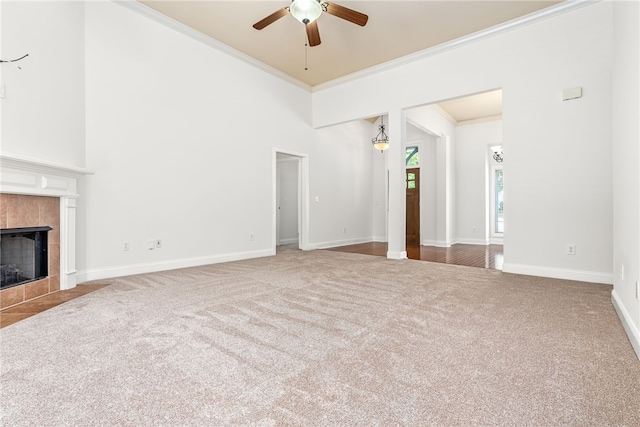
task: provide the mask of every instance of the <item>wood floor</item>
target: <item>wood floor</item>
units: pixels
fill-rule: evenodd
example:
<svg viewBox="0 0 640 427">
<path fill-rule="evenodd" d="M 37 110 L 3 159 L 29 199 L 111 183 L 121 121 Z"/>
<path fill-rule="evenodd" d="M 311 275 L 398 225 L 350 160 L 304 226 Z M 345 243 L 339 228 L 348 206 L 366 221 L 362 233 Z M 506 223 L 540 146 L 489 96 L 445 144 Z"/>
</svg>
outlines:
<svg viewBox="0 0 640 427">
<path fill-rule="evenodd" d="M 103 284 L 88 284 L 86 285 L 79 285 L 72 289 L 60 291 L 35 299 L 14 306 L 0 311 L 0 329 L 10 325 L 44 311 L 66 302 L 109 285 Z"/>
<path fill-rule="evenodd" d="M 427 246 L 419 246 L 407 245 L 407 254 L 409 259 L 419 260 L 491 269 L 502 269 L 503 261 L 503 245 L 478 245 L 456 244 L 447 248 Z M 327 249 L 334 251 L 365 254 L 371 255 L 386 256 L 387 252 L 387 243 L 383 242 L 371 242 L 338 247 Z"/>
</svg>

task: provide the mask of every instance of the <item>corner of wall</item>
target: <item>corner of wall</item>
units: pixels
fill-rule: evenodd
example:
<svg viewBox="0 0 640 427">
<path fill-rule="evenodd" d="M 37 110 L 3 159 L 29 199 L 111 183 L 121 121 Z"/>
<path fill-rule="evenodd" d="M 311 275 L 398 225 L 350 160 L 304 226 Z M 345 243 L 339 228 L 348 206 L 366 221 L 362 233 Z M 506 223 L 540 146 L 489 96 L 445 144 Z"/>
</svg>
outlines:
<svg viewBox="0 0 640 427">
<path fill-rule="evenodd" d="M 629 313 L 625 308 L 616 291 L 612 290 L 612 303 L 620 319 L 638 359 L 640 359 L 640 330 L 634 323 Z"/>
</svg>

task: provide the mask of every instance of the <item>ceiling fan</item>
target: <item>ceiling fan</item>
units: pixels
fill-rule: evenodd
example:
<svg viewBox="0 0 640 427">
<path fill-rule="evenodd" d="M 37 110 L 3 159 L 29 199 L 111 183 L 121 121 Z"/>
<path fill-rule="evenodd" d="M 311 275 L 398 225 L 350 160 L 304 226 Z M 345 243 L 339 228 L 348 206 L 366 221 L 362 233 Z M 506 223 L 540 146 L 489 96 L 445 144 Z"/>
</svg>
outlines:
<svg viewBox="0 0 640 427">
<path fill-rule="evenodd" d="M 324 12 L 335 16 L 356 24 L 362 26 L 366 24 L 368 20 L 368 16 L 359 12 L 337 4 L 336 3 L 326 2 L 321 3 L 320 0 L 292 0 L 290 6 L 282 8 L 254 24 L 255 29 L 260 30 L 271 24 L 277 20 L 290 13 L 299 21 L 305 25 L 310 46 L 318 46 L 321 42 L 316 19 Z"/>
</svg>

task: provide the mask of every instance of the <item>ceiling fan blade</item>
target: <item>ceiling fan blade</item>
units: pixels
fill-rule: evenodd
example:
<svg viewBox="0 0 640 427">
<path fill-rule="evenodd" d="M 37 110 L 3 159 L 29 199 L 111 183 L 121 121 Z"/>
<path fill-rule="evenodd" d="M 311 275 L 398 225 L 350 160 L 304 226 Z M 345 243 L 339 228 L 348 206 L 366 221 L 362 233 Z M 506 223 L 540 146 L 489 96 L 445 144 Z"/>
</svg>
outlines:
<svg viewBox="0 0 640 427">
<path fill-rule="evenodd" d="M 289 13 L 289 7 L 284 8 L 280 9 L 263 19 L 254 24 L 253 26 L 256 30 L 260 30 L 271 24 Z"/>
<path fill-rule="evenodd" d="M 309 43 L 311 47 L 319 45 L 321 41 L 317 24 L 317 20 L 312 22 L 306 25 L 306 30 Z"/>
<path fill-rule="evenodd" d="M 334 3 L 326 2 L 323 4 L 325 12 L 338 17 L 344 19 L 353 23 L 361 26 L 365 26 L 368 20 L 368 16 L 356 11 Z"/>
</svg>

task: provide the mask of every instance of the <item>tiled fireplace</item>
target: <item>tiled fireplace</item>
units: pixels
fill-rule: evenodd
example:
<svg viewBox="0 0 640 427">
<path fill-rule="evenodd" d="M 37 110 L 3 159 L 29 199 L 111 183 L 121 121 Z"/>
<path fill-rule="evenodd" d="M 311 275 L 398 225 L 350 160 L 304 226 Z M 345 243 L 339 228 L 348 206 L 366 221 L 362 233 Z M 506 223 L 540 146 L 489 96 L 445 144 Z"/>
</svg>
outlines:
<svg viewBox="0 0 640 427">
<path fill-rule="evenodd" d="M 4 232 L 17 237 L 20 233 L 43 227 L 46 229 L 46 249 L 41 246 L 41 251 L 45 252 L 48 262 L 46 267 L 41 267 L 31 280 L 0 290 L 0 310 L 62 289 L 69 289 L 76 286 L 76 205 L 78 180 L 89 173 L 85 169 L 54 164 L 17 156 L 2 154 L 0 158 L 0 229 L 19 229 L 14 232 Z M 22 267 L 8 257 L 11 264 L 5 271 L 19 270 L 29 267 L 30 260 L 25 261 Z M 30 243 L 25 241 L 19 244 L 30 251 Z M 5 265 L 5 259 L 0 259 L 0 264 Z M 36 238 L 40 243 L 43 237 Z"/>
<path fill-rule="evenodd" d="M 26 283 L 0 290 L 0 310 L 4 308 L 60 290 L 60 199 L 55 197 L 4 194 L 0 194 L 0 229 L 14 229 L 30 227 L 46 226 L 51 227 L 47 239 L 48 273 L 46 277 L 38 280 L 33 280 Z M 7 268 L 12 260 L 8 255 L 2 254 L 1 264 Z"/>
</svg>

